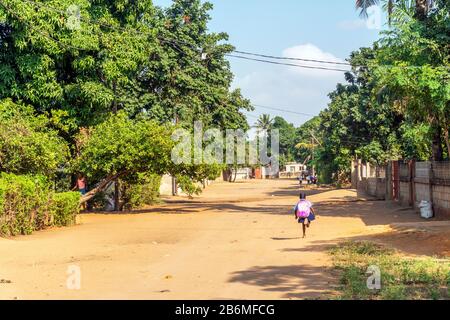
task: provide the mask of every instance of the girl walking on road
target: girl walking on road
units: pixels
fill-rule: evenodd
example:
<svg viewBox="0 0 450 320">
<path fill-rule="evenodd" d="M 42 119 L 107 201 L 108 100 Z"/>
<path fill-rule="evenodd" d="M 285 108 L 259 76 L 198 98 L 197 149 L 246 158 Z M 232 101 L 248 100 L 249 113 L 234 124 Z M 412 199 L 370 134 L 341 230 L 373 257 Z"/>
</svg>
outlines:
<svg viewBox="0 0 450 320">
<path fill-rule="evenodd" d="M 300 200 L 296 205 L 294 208 L 295 218 L 298 222 L 300 224 L 302 224 L 303 236 L 304 239 L 306 236 L 306 229 L 310 227 L 311 222 L 315 220 L 315 212 L 313 208 L 312 204 L 310 201 L 306 200 L 306 194 L 301 192 L 300 196 Z"/>
</svg>

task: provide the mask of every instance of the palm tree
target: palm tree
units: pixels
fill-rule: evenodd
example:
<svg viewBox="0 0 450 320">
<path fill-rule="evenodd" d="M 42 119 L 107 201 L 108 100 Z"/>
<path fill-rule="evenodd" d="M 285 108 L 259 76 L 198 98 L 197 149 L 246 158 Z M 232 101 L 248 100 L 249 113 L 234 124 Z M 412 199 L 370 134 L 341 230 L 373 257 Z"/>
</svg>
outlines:
<svg viewBox="0 0 450 320">
<path fill-rule="evenodd" d="M 385 8 L 388 13 L 390 20 L 395 9 L 396 8 L 402 9 L 408 11 L 412 8 L 414 11 L 414 17 L 417 19 L 422 21 L 425 20 L 429 12 L 434 4 L 434 0 L 382 0 L 385 4 Z M 379 5 L 381 1 L 379 0 L 356 0 L 356 7 L 361 10 L 361 16 L 367 18 L 367 9 L 374 5 Z"/>
<path fill-rule="evenodd" d="M 267 131 L 271 129 L 273 125 L 273 121 L 274 121 L 268 114 L 264 114 L 260 116 L 255 125 L 256 128 L 261 131 Z"/>
</svg>

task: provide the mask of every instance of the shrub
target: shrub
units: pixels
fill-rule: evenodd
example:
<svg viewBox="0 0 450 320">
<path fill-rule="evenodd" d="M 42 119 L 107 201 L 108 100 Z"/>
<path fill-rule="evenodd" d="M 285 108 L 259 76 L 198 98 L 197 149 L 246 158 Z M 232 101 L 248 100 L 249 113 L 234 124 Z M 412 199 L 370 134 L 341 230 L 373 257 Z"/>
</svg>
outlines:
<svg viewBox="0 0 450 320">
<path fill-rule="evenodd" d="M 8 236 L 22 234 L 26 235 L 54 224 L 59 225 L 68 225 L 74 221 L 74 217 L 78 212 L 78 201 L 74 201 L 79 195 L 74 193 L 60 194 L 56 194 L 51 191 L 50 185 L 46 178 L 41 176 L 32 176 L 8 174 L 4 173 L 0 175 L 0 235 L 4 235 Z"/>
<path fill-rule="evenodd" d="M 55 173 L 59 166 L 66 163 L 69 150 L 64 140 L 60 138 L 55 130 L 49 129 L 49 122 L 45 116 L 39 116 L 35 115 L 31 107 L 16 104 L 9 99 L 5 100 L 0 100 L 0 171 L 18 174 L 38 174 L 51 175 Z"/>
<path fill-rule="evenodd" d="M 11 174 L 2 174 L 0 178 L 0 232 L 4 235 L 30 234 L 33 230 L 41 228 L 48 223 L 47 206 L 49 198 L 46 178 L 38 176 L 18 176 Z"/>
<path fill-rule="evenodd" d="M 179 186 L 182 190 L 184 192 L 191 198 L 195 195 L 197 195 L 201 194 L 202 190 L 202 188 L 195 183 L 190 177 L 181 175 L 177 175 L 177 181 Z"/>
<path fill-rule="evenodd" d="M 66 192 L 64 193 L 57 193 L 53 194 L 50 210 L 52 217 L 52 225 L 61 226 L 67 226 L 71 225 L 75 223 L 76 216 L 79 212 L 80 208 L 79 204 L 80 198 L 80 194 L 77 192 Z"/>
<path fill-rule="evenodd" d="M 161 176 L 154 174 L 139 174 L 137 180 L 134 182 L 126 182 L 124 181 L 121 183 L 122 187 L 122 198 L 123 208 L 129 210 L 141 207 L 147 205 L 151 205 L 158 201 L 159 195 L 159 191 L 161 183 Z"/>
</svg>

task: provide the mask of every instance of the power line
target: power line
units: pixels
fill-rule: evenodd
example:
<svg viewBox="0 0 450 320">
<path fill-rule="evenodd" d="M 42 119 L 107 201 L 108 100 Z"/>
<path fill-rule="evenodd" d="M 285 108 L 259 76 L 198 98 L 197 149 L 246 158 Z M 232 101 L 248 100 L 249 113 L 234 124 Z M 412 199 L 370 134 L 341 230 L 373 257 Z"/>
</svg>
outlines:
<svg viewBox="0 0 450 320">
<path fill-rule="evenodd" d="M 351 66 L 351 64 L 350 63 L 342 62 L 337 62 L 321 60 L 309 59 L 302 58 L 284 57 L 275 56 L 262 54 L 248 52 L 235 50 L 234 52 L 240 54 L 253 56 L 266 58 L 278 60 L 285 60 L 296 61 L 311 62 L 327 64 L 340 65 Z"/>
<path fill-rule="evenodd" d="M 309 66 L 296 64 L 288 63 L 284 63 L 267 60 L 251 58 L 247 57 L 230 54 L 225 54 L 225 56 L 241 59 L 259 62 L 277 65 L 281 65 L 294 67 L 310 69 L 319 70 L 323 70 L 341 72 L 350 72 L 351 70 L 338 69 L 332 68 L 323 67 L 315 66 Z"/>
<path fill-rule="evenodd" d="M 308 117 L 315 117 L 316 115 L 306 113 L 298 112 L 282 108 L 271 107 L 255 104 L 252 105 L 255 107 L 260 108 L 277 111 L 284 112 L 288 113 L 295 114 Z"/>
</svg>

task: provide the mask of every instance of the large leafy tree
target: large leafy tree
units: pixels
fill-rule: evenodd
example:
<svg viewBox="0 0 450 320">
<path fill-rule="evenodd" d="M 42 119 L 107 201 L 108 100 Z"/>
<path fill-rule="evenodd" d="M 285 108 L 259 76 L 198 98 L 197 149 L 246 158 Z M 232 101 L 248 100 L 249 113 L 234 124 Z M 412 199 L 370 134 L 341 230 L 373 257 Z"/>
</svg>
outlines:
<svg viewBox="0 0 450 320">
<path fill-rule="evenodd" d="M 45 116 L 40 116 L 36 117 L 31 107 L 23 105 L 16 104 L 9 99 L 0 101 L 0 172 L 4 172 L 18 174 L 37 174 L 41 175 L 52 176 L 56 173 L 58 169 L 65 165 L 68 160 L 68 148 L 63 139 L 59 137 L 56 131 L 50 128 L 50 124 L 48 120 Z"/>
<path fill-rule="evenodd" d="M 279 144 L 280 148 L 279 153 L 281 158 L 280 165 L 283 166 L 285 162 L 291 162 L 297 160 L 295 159 L 296 129 L 293 124 L 287 122 L 284 118 L 278 116 L 274 118 L 272 128 L 278 130 L 279 130 L 279 135 L 280 139 Z"/>
<path fill-rule="evenodd" d="M 150 0 L 132 1 L 128 0 L 114 1 L 81 1 L 77 4 L 80 9 L 81 18 L 78 28 L 72 28 L 66 11 L 73 2 L 66 0 L 33 1 L 3 0 L 0 6 L 1 33 L 0 63 L 0 96 L 22 100 L 34 106 L 39 113 L 48 112 L 70 139 L 80 128 L 100 123 L 111 114 L 124 109 L 131 118 L 142 113 L 161 122 L 176 121 L 192 126 L 193 120 L 201 120 L 206 124 L 225 126 L 245 123 L 245 118 L 239 109 L 252 109 L 239 92 L 230 92 L 232 76 L 225 54 L 233 50 L 232 46 L 222 43 L 228 39 L 226 34 L 208 33 L 207 26 L 211 4 L 197 1 L 176 0 L 166 11 L 154 6 Z M 228 108 L 237 113 L 233 118 L 229 116 Z"/>
<path fill-rule="evenodd" d="M 401 157 L 399 145 L 399 128 L 403 120 L 402 114 L 397 110 L 393 109 L 387 104 L 381 104 L 372 96 L 375 84 L 373 73 L 376 49 L 363 48 L 356 52 L 352 53 L 350 60 L 353 72 L 346 74 L 347 84 L 339 84 L 334 92 L 330 94 L 331 102 L 326 110 L 320 114 L 321 119 L 319 129 L 322 142 L 317 151 L 316 163 L 324 181 L 336 180 L 347 180 L 350 168 L 349 164 L 352 158 L 358 157 L 366 161 L 382 163 L 386 160 Z"/>
<path fill-rule="evenodd" d="M 448 11 L 440 9 L 430 13 L 425 22 L 413 20 L 406 24 L 396 24 L 379 42 L 380 48 L 377 53 L 377 62 L 379 66 L 376 70 L 376 93 L 394 108 L 400 109 L 415 125 L 429 124 L 432 137 L 432 158 L 437 161 L 445 158 L 444 145 L 447 150 L 447 155 L 450 148 L 449 138 L 450 90 L 449 80 L 450 74 L 450 48 L 448 44 L 450 40 L 450 17 Z"/>
</svg>

